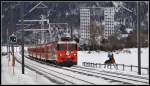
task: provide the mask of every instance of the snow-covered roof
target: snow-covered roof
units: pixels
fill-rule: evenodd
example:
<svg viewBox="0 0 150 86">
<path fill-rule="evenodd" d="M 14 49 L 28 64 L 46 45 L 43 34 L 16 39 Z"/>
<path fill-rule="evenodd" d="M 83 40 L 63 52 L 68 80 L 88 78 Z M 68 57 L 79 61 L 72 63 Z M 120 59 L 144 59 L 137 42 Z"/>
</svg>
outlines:
<svg viewBox="0 0 150 86">
<path fill-rule="evenodd" d="M 129 33 L 134 30 L 131 28 L 126 28 L 126 31 Z"/>
<path fill-rule="evenodd" d="M 122 37 L 128 37 L 128 34 L 122 34 Z"/>
</svg>

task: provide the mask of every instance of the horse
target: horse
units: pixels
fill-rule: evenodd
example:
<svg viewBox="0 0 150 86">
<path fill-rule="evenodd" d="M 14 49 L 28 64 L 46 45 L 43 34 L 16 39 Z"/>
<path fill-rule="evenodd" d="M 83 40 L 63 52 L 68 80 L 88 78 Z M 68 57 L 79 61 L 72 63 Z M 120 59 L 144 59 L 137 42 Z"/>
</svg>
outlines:
<svg viewBox="0 0 150 86">
<path fill-rule="evenodd" d="M 107 69 L 109 65 L 110 67 L 112 63 L 117 70 L 118 68 L 115 61 L 114 56 L 112 56 L 112 58 L 108 60 L 107 60 L 103 63 L 105 64 L 104 68 L 105 68 L 107 64 Z"/>
</svg>

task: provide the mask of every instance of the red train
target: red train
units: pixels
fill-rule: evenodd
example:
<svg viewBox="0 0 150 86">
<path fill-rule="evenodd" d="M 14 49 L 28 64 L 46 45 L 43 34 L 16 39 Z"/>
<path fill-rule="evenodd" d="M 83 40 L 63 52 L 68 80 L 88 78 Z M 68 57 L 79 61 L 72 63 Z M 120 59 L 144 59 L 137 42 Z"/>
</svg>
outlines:
<svg viewBox="0 0 150 86">
<path fill-rule="evenodd" d="M 61 41 L 63 40 L 60 41 L 51 43 L 43 44 L 37 46 L 33 48 L 28 48 L 28 52 L 29 56 L 33 58 L 42 60 L 55 63 L 56 64 L 64 66 L 69 66 L 76 65 L 77 63 L 77 52 L 79 48 L 78 47 L 78 43 L 75 41 Z"/>
</svg>

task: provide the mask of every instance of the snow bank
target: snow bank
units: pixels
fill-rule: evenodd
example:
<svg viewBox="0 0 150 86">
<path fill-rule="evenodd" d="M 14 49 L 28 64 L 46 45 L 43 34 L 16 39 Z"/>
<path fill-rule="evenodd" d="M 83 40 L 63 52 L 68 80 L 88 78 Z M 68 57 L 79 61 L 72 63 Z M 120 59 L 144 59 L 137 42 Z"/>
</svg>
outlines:
<svg viewBox="0 0 150 86">
<path fill-rule="evenodd" d="M 13 68 L 11 64 L 12 64 L 10 60 L 9 65 L 8 64 L 8 55 L 4 56 L 2 56 L 2 60 L 1 61 L 2 65 L 2 69 L 1 72 L 2 76 L 1 81 L 3 85 L 19 85 L 17 84 L 24 85 L 30 85 L 30 84 L 34 85 L 45 84 L 55 85 L 56 84 L 50 81 L 46 78 L 41 75 L 37 74 L 37 73 L 26 68 L 25 69 L 25 74 L 22 74 L 22 70 L 21 70 L 22 68 L 20 63 L 16 62 L 14 69 L 15 71 L 13 74 Z M 12 56 L 11 59 L 12 60 Z"/>
</svg>

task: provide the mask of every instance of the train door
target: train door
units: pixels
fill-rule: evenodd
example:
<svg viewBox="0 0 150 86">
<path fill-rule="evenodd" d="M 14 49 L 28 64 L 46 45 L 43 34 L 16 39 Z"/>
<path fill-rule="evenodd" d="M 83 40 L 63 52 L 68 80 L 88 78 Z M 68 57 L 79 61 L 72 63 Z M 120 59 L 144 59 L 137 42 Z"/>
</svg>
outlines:
<svg viewBox="0 0 150 86">
<path fill-rule="evenodd" d="M 51 47 L 51 58 L 52 60 L 56 60 L 56 45 L 54 43 Z"/>
</svg>

